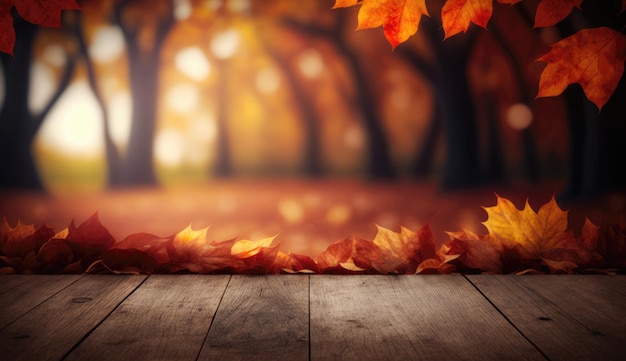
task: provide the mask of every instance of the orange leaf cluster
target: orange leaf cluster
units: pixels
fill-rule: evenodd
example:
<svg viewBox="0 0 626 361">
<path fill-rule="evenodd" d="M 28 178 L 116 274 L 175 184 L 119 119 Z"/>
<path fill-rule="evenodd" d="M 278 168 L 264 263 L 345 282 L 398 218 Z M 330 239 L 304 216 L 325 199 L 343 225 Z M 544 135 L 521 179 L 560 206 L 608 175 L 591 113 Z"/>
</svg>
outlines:
<svg viewBox="0 0 626 361">
<path fill-rule="evenodd" d="M 552 50 L 539 59 L 548 63 L 541 76 L 537 97 L 558 96 L 569 84 L 576 83 L 581 85 L 588 99 L 601 109 L 611 97 L 623 73 L 626 56 L 626 35 L 618 31 L 603 27 L 582 30 L 552 45 Z M 382 26 L 386 37 L 394 49 L 416 32 L 422 15 L 429 15 L 424 0 L 336 0 L 334 8 L 347 7 L 361 4 L 358 16 L 358 29 L 374 28 Z M 488 23 L 492 16 L 494 0 L 446 0 L 441 11 L 441 19 L 445 39 L 468 30 L 471 23 L 486 29 Z M 553 26 L 567 17 L 575 7 L 579 9 L 583 0 L 540 0 L 536 10 L 534 27 L 542 27 Z M 522 0 L 496 0 L 500 3 L 512 5 Z M 622 12 L 626 9 L 626 2 L 623 1 Z"/>
<path fill-rule="evenodd" d="M 257 240 L 239 240 L 211 241 L 207 239 L 208 228 L 194 230 L 189 227 L 166 238 L 146 233 L 133 234 L 117 242 L 98 219 L 97 213 L 77 227 L 72 221 L 68 228 L 56 233 L 46 226 L 38 228 L 18 222 L 13 228 L 5 220 L 0 233 L 0 273 L 68 273 L 101 272 L 124 274 L 153 273 L 227 273 L 250 274 L 306 273 L 357 274 L 406 274 L 462 272 L 519 273 L 626 272 L 626 226 L 622 223 L 604 223 L 599 227 L 587 220 L 578 238 L 567 227 L 567 213 L 559 208 L 554 198 L 536 212 L 527 204 L 519 211 L 508 199 L 497 197 L 497 205 L 485 208 L 489 218 L 483 223 L 489 232 L 483 236 L 468 231 L 448 232 L 450 241 L 436 249 L 429 223 L 415 231 L 403 228 L 396 232 L 379 226 L 374 240 L 351 237 L 335 242 L 314 259 L 308 256 L 279 251 L 279 244 L 275 236 Z"/>
<path fill-rule="evenodd" d="M 0 0 L 0 51 L 5 53 L 12 54 L 16 38 L 15 32 L 13 26 L 13 18 L 10 10 L 15 7 L 19 15 L 25 20 L 31 23 L 45 27 L 57 28 L 61 27 L 61 12 L 64 10 L 76 10 L 81 8 L 75 0 Z"/>
</svg>

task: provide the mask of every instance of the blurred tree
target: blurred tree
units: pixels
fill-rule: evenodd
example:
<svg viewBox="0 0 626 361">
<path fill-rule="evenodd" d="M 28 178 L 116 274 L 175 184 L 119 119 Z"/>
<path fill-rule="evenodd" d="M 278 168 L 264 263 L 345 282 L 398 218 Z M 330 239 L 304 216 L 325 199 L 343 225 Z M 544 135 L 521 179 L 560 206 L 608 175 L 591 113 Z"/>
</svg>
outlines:
<svg viewBox="0 0 626 361">
<path fill-rule="evenodd" d="M 355 103 L 361 114 L 364 127 L 367 137 L 368 154 L 367 175 L 370 179 L 390 179 L 396 177 L 391 160 L 388 141 L 382 127 L 382 121 L 379 114 L 378 101 L 372 92 L 368 73 L 363 66 L 361 57 L 352 47 L 346 35 L 346 25 L 350 24 L 346 20 L 344 12 L 338 12 L 335 20 L 330 25 L 309 21 L 302 21 L 292 16 L 284 15 L 280 21 L 282 25 L 309 36 L 323 39 L 329 42 L 346 62 L 351 77 L 355 85 L 356 95 Z"/>
<path fill-rule="evenodd" d="M 270 40 L 261 36 L 261 40 L 264 48 L 267 53 L 278 66 L 284 75 L 287 81 L 297 106 L 301 113 L 300 116 L 306 136 L 305 138 L 304 151 L 302 170 L 303 175 L 309 177 L 317 177 L 323 174 L 323 169 L 321 159 L 321 136 L 319 126 L 320 122 L 316 113 L 315 107 L 308 98 L 303 86 L 293 68 L 293 61 L 276 49 L 274 44 L 270 44 Z"/>
<path fill-rule="evenodd" d="M 128 185 L 153 185 L 157 183 L 154 168 L 153 149 L 156 126 L 161 49 L 169 32 L 175 23 L 173 0 L 157 2 L 144 0 L 121 0 L 114 6 L 114 22 L 120 28 L 125 39 L 129 66 L 129 81 L 133 105 L 132 110 L 132 123 L 126 158 L 123 163 L 121 183 Z"/>
<path fill-rule="evenodd" d="M 0 111 L 0 161 L 2 169 L 0 173 L 0 188 L 22 188 L 42 190 L 43 186 L 37 170 L 32 152 L 33 141 L 44 120 L 70 83 L 76 67 L 76 54 L 68 54 L 59 79 L 56 89 L 44 107 L 38 114 L 34 114 L 29 108 L 29 96 L 31 89 L 31 66 L 38 27 L 21 19 L 13 8 L 13 19 L 16 30 L 16 41 L 13 56 L 4 53 L 0 53 L 0 58 L 4 75 L 5 98 Z"/>
<path fill-rule="evenodd" d="M 82 14 L 77 13 L 74 23 L 71 30 L 77 41 L 78 45 L 78 49 L 84 63 L 89 86 L 95 98 L 102 116 L 103 122 L 103 131 L 107 168 L 107 181 L 106 183 L 108 187 L 115 187 L 123 184 L 123 177 L 122 160 L 119 152 L 113 141 L 111 134 L 111 126 L 109 113 L 104 98 L 100 89 L 99 79 L 96 73 L 93 61 L 89 53 L 88 44 L 85 37 L 85 29 L 86 25 Z"/>
</svg>

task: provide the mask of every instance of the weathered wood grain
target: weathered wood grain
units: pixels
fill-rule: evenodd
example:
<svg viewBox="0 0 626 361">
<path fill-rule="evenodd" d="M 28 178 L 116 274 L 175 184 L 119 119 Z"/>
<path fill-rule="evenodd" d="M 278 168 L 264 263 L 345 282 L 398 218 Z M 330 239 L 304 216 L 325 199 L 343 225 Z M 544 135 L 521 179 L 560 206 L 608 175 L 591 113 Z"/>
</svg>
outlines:
<svg viewBox="0 0 626 361">
<path fill-rule="evenodd" d="M 0 295 L 0 330 L 20 317 L 80 278 L 80 275 L 16 275 L 14 276 L 7 276 L 6 283 L 15 283 L 15 286 L 8 289 Z"/>
<path fill-rule="evenodd" d="M 0 331 L 0 360 L 4 361 L 13 360 L 60 360 L 67 353 L 86 335 L 97 325 L 130 293 L 144 280 L 146 276 L 92 275 L 83 277 L 30 311 Z"/>
<path fill-rule="evenodd" d="M 551 360 L 555 361 L 562 360 L 626 360 L 625 348 L 626 340 L 626 284 L 612 277 L 599 275 L 576 275 L 510 276 L 469 276 L 470 280 L 494 303 L 497 308 Z"/>
<path fill-rule="evenodd" d="M 308 360 L 308 310 L 309 306 L 308 291 L 308 276 L 296 275 L 294 276 L 233 276 L 222 300 L 198 360 L 277 360 L 303 361 Z"/>
<path fill-rule="evenodd" d="M 177 361 L 175 360 L 195 360 L 205 339 L 216 310 L 225 290 L 230 276 L 224 275 L 211 276 L 203 275 L 152 275 L 130 296 L 85 340 L 70 354 L 66 361 L 79 360 L 152 360 Z"/>
<path fill-rule="evenodd" d="M 473 286 L 460 275 L 444 276 L 311 276 L 311 360 L 540 360 L 544 360 L 541 354 L 517 332 Z"/>
<path fill-rule="evenodd" d="M 1 294 L 14 287 L 15 287 L 20 284 L 27 281 L 29 279 L 29 275 L 0 275 L 0 294 Z"/>
</svg>

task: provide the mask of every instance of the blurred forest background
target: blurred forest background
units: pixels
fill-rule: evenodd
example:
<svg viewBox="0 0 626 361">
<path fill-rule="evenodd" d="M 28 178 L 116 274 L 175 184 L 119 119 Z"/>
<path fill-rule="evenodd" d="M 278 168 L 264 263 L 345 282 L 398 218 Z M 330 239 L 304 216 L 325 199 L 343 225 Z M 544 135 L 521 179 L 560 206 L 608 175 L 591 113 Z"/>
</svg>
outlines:
<svg viewBox="0 0 626 361">
<path fill-rule="evenodd" d="M 0 188 L 42 190 L 55 194 L 141 186 L 195 185 L 222 179 L 342 179 L 397 180 L 435 184 L 437 189 L 452 190 L 503 184 L 554 185 L 563 198 L 594 196 L 608 190 L 623 189 L 626 182 L 626 133 L 624 76 L 613 97 L 600 113 L 577 86 L 570 86 L 562 97 L 536 99 L 539 74 L 546 64 L 536 61 L 556 41 L 586 26 L 625 24 L 620 1 L 586 1 L 557 27 L 531 29 L 537 1 L 529 0 L 512 7 L 494 2 L 495 10 L 487 31 L 472 25 L 469 32 L 444 40 L 439 15 L 442 1 L 427 1 L 432 18 L 424 18 L 416 35 L 393 51 L 380 30 L 355 31 L 358 7 L 332 10 L 334 0 L 81 0 L 82 12 L 64 11 L 62 29 L 42 29 L 15 17 L 17 40 L 14 57 L 1 53 L 0 110 Z"/>
<path fill-rule="evenodd" d="M 600 113 L 576 84 L 559 97 L 535 99 L 543 63 L 535 61 L 556 41 L 582 28 L 601 25 L 624 30 L 626 13 L 619 14 L 621 1 L 587 1 L 556 27 L 532 29 L 537 0 L 526 0 L 512 7 L 494 1 L 494 14 L 486 30 L 473 25 L 468 32 L 444 40 L 439 15 L 443 1 L 427 1 L 431 18 L 423 18 L 416 35 L 392 51 L 380 29 L 355 31 L 358 7 L 331 10 L 334 0 L 81 0 L 82 11 L 64 11 L 62 29 L 42 29 L 14 16 L 17 38 L 13 57 L 2 53 L 0 78 L 0 215 L 12 225 L 19 220 L 63 229 L 74 219 L 80 222 L 99 210 L 102 221 L 117 239 L 138 231 L 164 235 L 180 231 L 191 222 L 195 229 L 211 226 L 214 239 L 266 237 L 280 233 L 283 248 L 314 255 L 331 242 L 353 234 L 372 239 L 376 224 L 396 230 L 399 224 L 414 230 L 429 222 L 438 242 L 447 241 L 445 232 L 462 228 L 482 233 L 483 207 L 495 203 L 494 191 L 521 206 L 527 197 L 535 209 L 556 194 L 570 212 L 570 224 L 579 229 L 587 215 L 598 223 L 606 210 L 624 215 L 626 175 L 625 77 Z"/>
</svg>

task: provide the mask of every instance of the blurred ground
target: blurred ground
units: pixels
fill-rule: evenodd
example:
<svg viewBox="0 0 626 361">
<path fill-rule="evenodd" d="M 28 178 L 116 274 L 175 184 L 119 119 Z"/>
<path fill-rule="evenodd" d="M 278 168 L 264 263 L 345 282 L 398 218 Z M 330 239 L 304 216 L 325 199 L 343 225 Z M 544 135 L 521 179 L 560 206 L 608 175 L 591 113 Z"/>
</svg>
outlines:
<svg viewBox="0 0 626 361">
<path fill-rule="evenodd" d="M 132 233 L 147 232 L 165 236 L 178 232 L 190 224 L 195 229 L 211 226 L 209 240 L 222 240 L 234 237 L 254 239 L 278 234 L 282 250 L 314 256 L 318 254 L 334 241 L 353 235 L 372 240 L 376 232 L 375 223 L 397 231 L 400 225 L 415 230 L 430 221 L 437 245 L 447 241 L 446 231 L 457 231 L 463 228 L 483 233 L 487 232 L 480 223 L 486 219 L 486 213 L 480 207 L 496 205 L 495 193 L 510 199 L 520 208 L 527 197 L 535 210 L 559 191 L 561 185 L 534 187 L 523 186 L 491 187 L 468 191 L 442 192 L 434 184 L 409 182 L 389 183 L 369 183 L 353 181 L 269 181 L 234 181 L 212 182 L 202 186 L 171 189 L 131 189 L 84 194 L 46 195 L 20 192 L 0 193 L 0 217 L 5 217 L 12 226 L 19 220 L 39 226 L 44 223 L 58 231 L 68 226 L 73 218 L 78 225 L 98 210 L 101 221 L 118 241 Z M 606 216 L 624 212 L 624 193 L 604 195 L 584 201 L 560 203 L 561 208 L 570 210 L 570 228 L 579 233 L 585 216 L 598 223 Z"/>
</svg>

